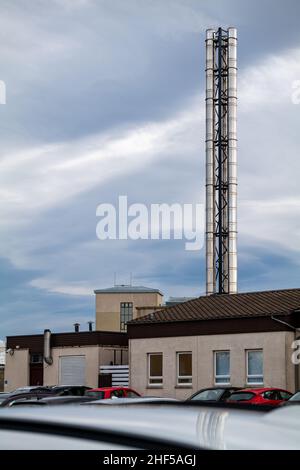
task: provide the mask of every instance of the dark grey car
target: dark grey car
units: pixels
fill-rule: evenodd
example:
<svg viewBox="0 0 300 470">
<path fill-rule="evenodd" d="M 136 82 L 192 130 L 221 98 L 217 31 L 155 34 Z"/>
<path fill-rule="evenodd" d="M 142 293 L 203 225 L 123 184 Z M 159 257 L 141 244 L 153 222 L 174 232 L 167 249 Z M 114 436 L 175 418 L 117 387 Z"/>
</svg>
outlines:
<svg viewBox="0 0 300 470">
<path fill-rule="evenodd" d="M 51 406 L 66 405 L 70 404 L 74 405 L 89 402 L 94 402 L 94 398 L 81 396 L 53 396 L 49 397 L 45 397 L 38 399 L 36 397 L 29 400 L 19 400 L 12 402 L 9 406 L 13 407 L 18 406 Z"/>
<path fill-rule="evenodd" d="M 15 403 L 19 401 L 23 401 L 39 400 L 43 398 L 49 397 L 49 393 L 37 392 L 29 392 L 25 393 L 9 394 L 1 395 L 0 398 L 0 407 L 8 407 Z"/>
</svg>

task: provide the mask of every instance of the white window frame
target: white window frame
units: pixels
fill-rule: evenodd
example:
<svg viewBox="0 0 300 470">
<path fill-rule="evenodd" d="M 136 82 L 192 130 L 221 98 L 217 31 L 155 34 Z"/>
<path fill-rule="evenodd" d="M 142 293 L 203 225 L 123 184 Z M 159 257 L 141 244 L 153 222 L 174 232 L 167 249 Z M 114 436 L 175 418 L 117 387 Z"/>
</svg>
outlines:
<svg viewBox="0 0 300 470">
<path fill-rule="evenodd" d="M 162 360 L 162 374 L 163 372 L 163 353 L 161 352 L 156 352 L 154 353 L 149 353 L 147 354 L 148 368 L 148 386 L 151 387 L 162 387 L 163 385 L 163 375 L 161 376 L 151 376 L 150 373 L 150 361 L 151 363 L 150 357 L 153 356 L 157 355 L 161 356 Z M 156 383 L 151 382 L 151 380 L 160 380 L 160 382 L 154 382 Z"/>
<path fill-rule="evenodd" d="M 32 355 L 31 353 L 30 360 L 30 364 L 43 364 L 43 354 L 33 353 Z M 38 358 L 38 360 L 33 360 L 34 356 L 36 358 Z"/>
<path fill-rule="evenodd" d="M 230 350 L 218 350 L 214 351 L 214 384 L 218 386 L 219 385 L 225 385 L 230 386 L 231 382 L 231 363 Z M 228 353 L 229 355 L 229 374 L 225 375 L 217 375 L 217 362 L 216 364 L 217 354 L 220 353 Z M 229 381 L 217 381 L 217 379 L 229 379 Z"/>
<path fill-rule="evenodd" d="M 179 361 L 180 355 L 186 354 L 184 355 L 190 354 L 192 360 L 192 351 L 179 351 L 181 352 L 176 352 L 176 363 L 177 379 L 176 383 L 178 387 L 183 386 L 189 385 L 187 386 L 192 386 L 193 375 L 192 377 L 192 375 L 186 376 L 188 375 L 180 376 L 179 373 Z M 183 382 L 178 381 L 183 379 L 187 379 L 185 380 L 187 381 Z"/>
<path fill-rule="evenodd" d="M 246 350 L 246 381 L 247 385 L 251 386 L 254 385 L 260 385 L 260 386 L 264 384 L 264 366 L 263 369 L 263 373 L 261 374 L 255 374 L 249 375 L 248 369 L 249 361 L 248 356 L 249 358 L 249 353 L 254 352 L 261 352 L 262 354 L 262 362 L 263 360 L 263 349 L 248 349 L 250 350 Z M 249 382 L 249 377 L 261 377 L 262 379 L 262 381 L 258 382 Z"/>
</svg>

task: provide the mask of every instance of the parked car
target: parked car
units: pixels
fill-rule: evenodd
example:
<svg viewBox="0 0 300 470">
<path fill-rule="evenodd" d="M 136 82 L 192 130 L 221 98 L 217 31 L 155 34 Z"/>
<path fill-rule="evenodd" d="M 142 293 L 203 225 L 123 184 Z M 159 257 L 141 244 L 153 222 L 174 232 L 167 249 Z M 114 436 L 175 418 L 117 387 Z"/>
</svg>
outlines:
<svg viewBox="0 0 300 470">
<path fill-rule="evenodd" d="M 20 406 L 46 406 L 69 405 L 74 405 L 89 402 L 94 402 L 94 398 L 83 396 L 49 396 L 51 397 L 46 397 L 38 399 L 35 397 L 31 399 L 23 400 L 25 399 L 16 400 L 7 405 L 11 407 Z"/>
<path fill-rule="evenodd" d="M 120 387 L 108 387 L 96 388 L 88 390 L 85 392 L 85 396 L 94 398 L 94 400 L 98 400 L 116 398 L 135 398 L 140 397 L 140 394 L 131 388 L 119 386 Z"/>
<path fill-rule="evenodd" d="M 221 387 L 217 387 L 202 389 L 193 394 L 192 396 L 187 399 L 187 401 L 193 401 L 214 402 L 222 402 L 226 401 L 233 392 L 239 390 L 239 388 L 235 387 L 223 387 L 219 386 Z"/>
<path fill-rule="evenodd" d="M 11 392 L 9 393 L 12 394 L 28 393 L 32 392 L 37 393 L 39 392 L 52 394 L 51 387 L 43 386 L 24 386 L 26 387 L 22 387 L 18 388 Z"/>
<path fill-rule="evenodd" d="M 6 396 L 1 396 L 0 399 L 0 407 L 8 407 L 12 405 L 14 403 L 21 400 L 24 401 L 34 400 L 38 400 L 45 397 L 49 397 L 49 393 L 35 392 L 29 392 L 21 393 L 21 392 L 16 394 L 14 393 L 4 395 Z"/>
<path fill-rule="evenodd" d="M 282 389 L 274 388 L 260 388 L 254 389 L 251 388 L 247 389 L 242 389 L 238 391 L 232 393 L 226 402 L 233 403 L 238 403 L 262 405 L 271 405 L 276 406 L 283 402 L 288 400 L 293 395 L 290 392 Z"/>
</svg>

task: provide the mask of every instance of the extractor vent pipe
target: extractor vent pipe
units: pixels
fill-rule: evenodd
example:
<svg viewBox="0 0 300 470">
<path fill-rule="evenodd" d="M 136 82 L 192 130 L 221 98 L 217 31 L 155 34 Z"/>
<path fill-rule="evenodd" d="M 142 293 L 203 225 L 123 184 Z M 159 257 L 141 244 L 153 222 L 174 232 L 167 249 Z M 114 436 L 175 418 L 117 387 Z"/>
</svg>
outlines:
<svg viewBox="0 0 300 470">
<path fill-rule="evenodd" d="M 53 359 L 51 355 L 51 349 L 50 345 L 51 337 L 51 332 L 49 329 L 45 329 L 44 332 L 44 362 L 45 360 L 46 364 L 51 365 L 53 364 Z"/>
</svg>

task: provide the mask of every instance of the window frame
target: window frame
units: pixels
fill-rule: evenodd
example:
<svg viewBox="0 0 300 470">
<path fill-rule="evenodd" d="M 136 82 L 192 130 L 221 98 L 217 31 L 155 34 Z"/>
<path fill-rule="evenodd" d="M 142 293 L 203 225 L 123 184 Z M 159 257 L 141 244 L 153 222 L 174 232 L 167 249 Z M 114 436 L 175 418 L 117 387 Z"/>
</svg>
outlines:
<svg viewBox="0 0 300 470">
<path fill-rule="evenodd" d="M 192 386 L 193 380 L 193 373 L 192 368 L 193 370 L 192 363 L 192 351 L 178 351 L 180 352 L 176 352 L 176 385 L 180 387 L 183 386 Z M 188 353 L 191 357 L 191 375 L 179 375 L 180 369 L 180 363 L 179 363 L 181 354 L 182 355 L 187 355 Z M 183 380 L 186 379 L 189 381 L 181 382 L 178 380 Z"/>
<path fill-rule="evenodd" d="M 252 386 L 259 386 L 264 385 L 264 372 L 263 353 L 263 349 L 261 348 L 257 349 L 250 349 L 246 350 L 246 381 L 247 385 Z M 261 352 L 262 356 L 262 374 L 249 374 L 249 353 L 253 353 L 251 352 Z M 262 381 L 249 381 L 249 377 L 250 379 L 252 377 L 261 377 L 262 379 Z"/>
<path fill-rule="evenodd" d="M 162 387 L 163 385 L 163 353 L 161 352 L 152 352 L 147 354 L 147 359 L 148 365 L 147 369 L 148 373 L 147 381 L 148 387 Z M 162 375 L 160 376 L 152 376 L 150 375 L 151 367 L 151 357 L 154 356 L 161 356 L 162 366 Z M 151 380 L 160 380 L 160 382 L 151 382 Z"/>
<path fill-rule="evenodd" d="M 41 353 L 32 353 L 30 356 L 30 364 L 36 365 L 39 364 L 43 364 L 43 354 Z M 38 360 L 33 360 L 33 358 L 38 358 Z"/>
<path fill-rule="evenodd" d="M 219 386 L 230 386 L 231 384 L 231 365 L 230 350 L 216 350 L 212 353 L 214 353 L 214 385 Z M 227 374 L 217 375 L 217 355 L 220 353 L 228 353 L 229 355 L 229 374 Z M 220 381 L 216 380 L 219 378 L 222 379 L 228 378 L 230 380 L 226 381 Z"/>
</svg>

